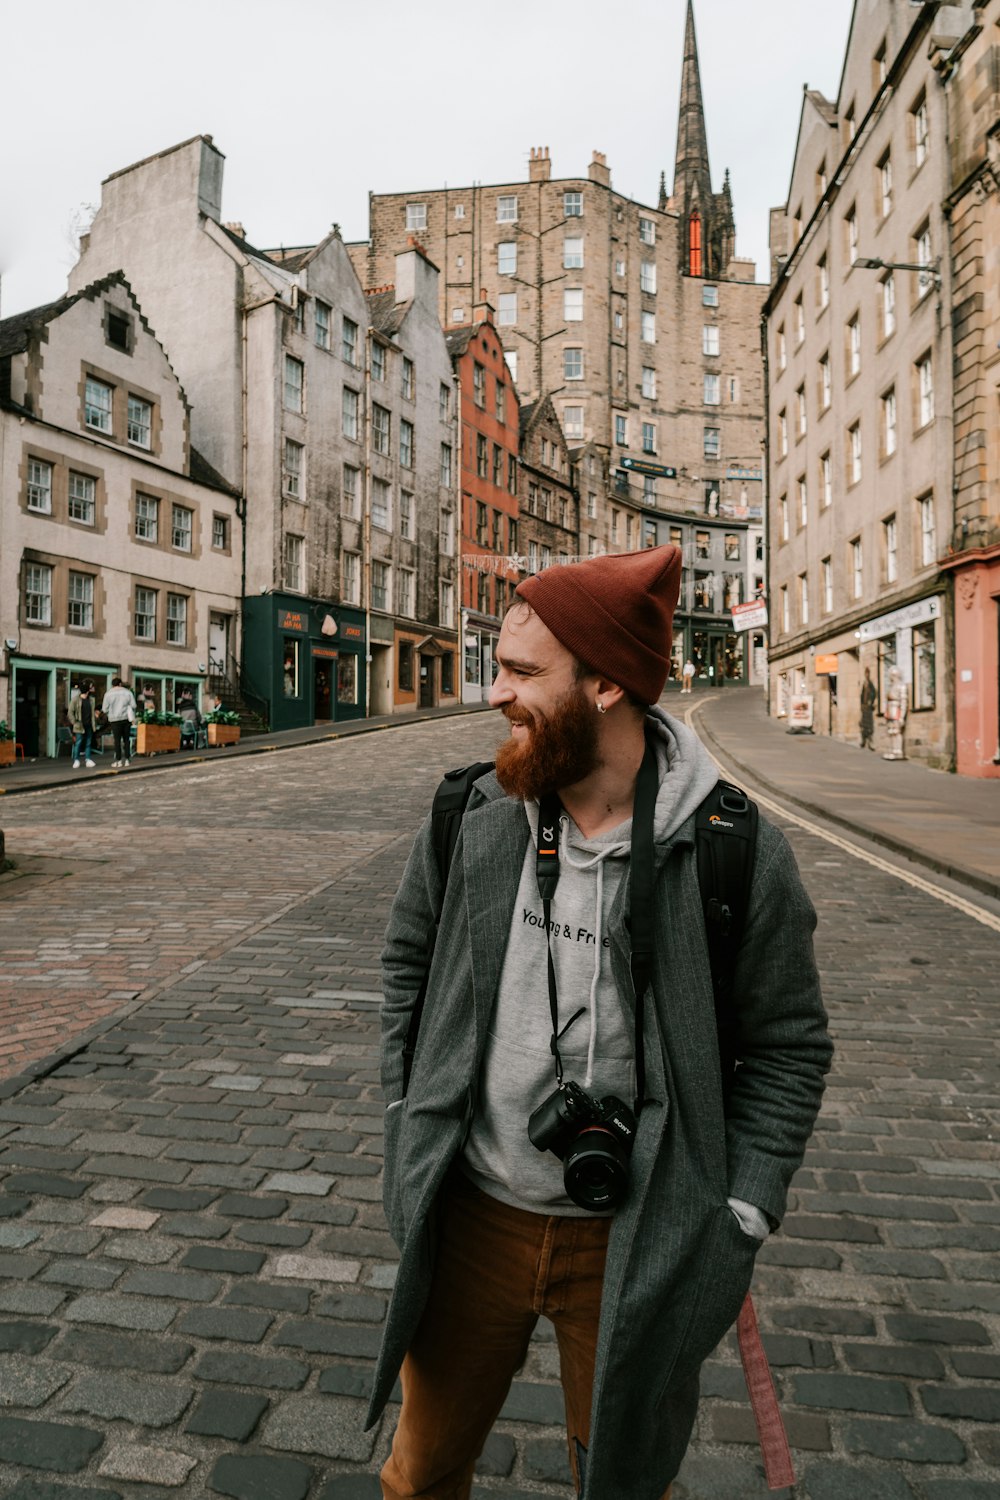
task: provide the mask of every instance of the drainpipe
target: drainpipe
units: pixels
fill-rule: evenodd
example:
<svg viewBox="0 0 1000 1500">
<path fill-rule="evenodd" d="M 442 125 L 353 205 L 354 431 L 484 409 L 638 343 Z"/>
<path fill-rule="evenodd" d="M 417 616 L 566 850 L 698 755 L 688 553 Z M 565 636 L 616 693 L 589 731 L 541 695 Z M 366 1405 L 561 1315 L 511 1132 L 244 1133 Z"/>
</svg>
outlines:
<svg viewBox="0 0 1000 1500">
<path fill-rule="evenodd" d="M 372 673 L 371 612 L 371 463 L 369 442 L 371 393 L 371 364 L 370 355 L 372 332 L 370 326 L 366 332 L 364 351 L 364 395 L 361 438 L 363 446 L 362 493 L 362 548 L 363 602 L 365 613 L 365 696 L 366 718 L 372 715 L 371 695 Z"/>
<path fill-rule="evenodd" d="M 769 468 L 770 446 L 770 409 L 768 339 L 768 316 L 766 311 L 762 314 L 760 328 L 763 374 L 764 424 L 762 481 L 762 512 L 765 572 L 765 594 L 768 610 L 768 628 L 765 634 L 767 646 L 767 661 L 765 690 L 767 714 L 770 718 L 772 707 L 770 650 L 770 638 L 773 602 L 771 598 L 771 555 L 769 529 Z M 753 648 L 751 631 L 751 654 Z"/>
</svg>

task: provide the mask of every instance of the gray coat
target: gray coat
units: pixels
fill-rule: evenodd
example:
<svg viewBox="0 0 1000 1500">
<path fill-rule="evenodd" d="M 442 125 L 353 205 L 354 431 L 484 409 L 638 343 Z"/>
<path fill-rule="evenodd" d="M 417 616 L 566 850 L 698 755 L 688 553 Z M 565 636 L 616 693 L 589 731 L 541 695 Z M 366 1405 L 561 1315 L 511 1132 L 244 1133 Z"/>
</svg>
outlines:
<svg viewBox="0 0 1000 1500">
<path fill-rule="evenodd" d="M 716 1025 L 691 818 L 656 847 L 658 935 L 651 999 L 644 1012 L 648 1087 L 631 1160 L 629 1193 L 612 1224 L 602 1300 L 584 1500 L 658 1500 L 680 1466 L 696 1416 L 699 1366 L 734 1322 L 750 1283 L 757 1243 L 744 1234 L 726 1201 L 729 1194 L 759 1206 L 774 1222 L 782 1218 L 790 1179 L 801 1161 L 818 1110 L 831 1051 L 812 948 L 815 915 L 784 837 L 761 817 L 752 896 L 736 972 L 744 1057 L 724 1116 Z M 401 1101 L 403 1045 L 442 891 L 427 821 L 418 835 L 393 906 L 383 958 L 384 987 L 382 1073 L 386 1110 L 384 1205 L 401 1258 L 375 1379 L 368 1422 L 374 1422 L 385 1405 L 425 1304 L 433 1266 L 436 1196 L 467 1131 L 529 833 L 523 805 L 506 797 L 490 772 L 472 790 L 448 882 L 409 1092 Z M 634 1015 L 627 932 L 628 879 L 617 894 L 609 925 L 613 972 L 625 1007 Z"/>
</svg>

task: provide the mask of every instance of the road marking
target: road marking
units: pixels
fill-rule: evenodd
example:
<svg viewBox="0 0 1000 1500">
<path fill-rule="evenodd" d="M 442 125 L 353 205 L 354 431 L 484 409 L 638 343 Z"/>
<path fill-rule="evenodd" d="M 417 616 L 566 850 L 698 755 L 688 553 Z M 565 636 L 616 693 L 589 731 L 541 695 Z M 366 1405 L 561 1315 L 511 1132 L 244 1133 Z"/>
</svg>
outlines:
<svg viewBox="0 0 1000 1500">
<path fill-rule="evenodd" d="M 786 805 L 763 795 L 755 795 L 754 799 L 760 807 L 775 813 L 805 831 L 824 840 L 860 860 L 911 885 L 941 902 L 954 908 L 995 931 L 1000 932 L 1000 917 L 982 909 L 973 903 L 874 853 L 789 809 Z M 706 744 L 707 751 L 719 769 L 722 776 L 739 784 L 739 778 L 729 771 Z M 692 716 L 704 704 L 697 704 L 685 710 L 684 719 L 693 730 Z"/>
</svg>

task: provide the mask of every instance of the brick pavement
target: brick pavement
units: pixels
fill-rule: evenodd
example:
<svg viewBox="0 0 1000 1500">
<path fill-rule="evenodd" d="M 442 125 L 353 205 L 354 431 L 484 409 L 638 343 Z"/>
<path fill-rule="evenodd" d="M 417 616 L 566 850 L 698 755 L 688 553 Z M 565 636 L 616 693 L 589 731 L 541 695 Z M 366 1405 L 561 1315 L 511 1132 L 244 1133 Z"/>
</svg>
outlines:
<svg viewBox="0 0 1000 1500">
<path fill-rule="evenodd" d="M 119 781 L 82 799 L 26 797 L 3 809 L 12 849 L 29 836 L 36 851 L 83 850 L 114 817 L 136 830 L 126 853 L 73 880 L 83 911 L 39 878 L 0 893 L 0 953 L 16 945 L 42 971 L 41 944 L 64 937 L 75 964 L 122 990 L 152 981 L 128 1015 L 80 1038 L 76 1055 L 0 1102 L 0 1495 L 21 1499 L 231 1495 L 351 1500 L 379 1494 L 372 1472 L 387 1447 L 392 1415 L 374 1435 L 361 1432 L 364 1397 L 396 1261 L 379 1206 L 381 1109 L 376 1082 L 377 952 L 394 881 L 441 767 L 490 754 L 496 729 L 484 718 L 415 726 L 239 765 L 178 770 L 135 794 Z M 783 1394 L 804 1500 L 994 1500 L 1000 1480 L 1000 1176 L 995 1145 L 1000 1101 L 995 932 L 796 828 L 789 831 L 821 916 L 818 950 L 839 1051 L 823 1113 L 781 1234 L 760 1253 L 757 1304 Z M 568 1495 L 555 1348 L 544 1324 L 481 1463 L 476 1495 Z M 729 1340 L 707 1366 L 697 1436 L 675 1491 L 676 1500 L 742 1500 L 764 1495 L 736 1354 Z M 179 925 L 164 937 L 142 902 L 157 900 L 136 850 L 155 848 L 175 880 L 192 848 L 206 863 L 158 909 Z M 129 924 L 151 932 L 153 975 L 134 970 Z M 24 990 L 33 1009 L 69 975 Z M 99 918 L 102 949 L 92 958 L 83 940 Z"/>
</svg>

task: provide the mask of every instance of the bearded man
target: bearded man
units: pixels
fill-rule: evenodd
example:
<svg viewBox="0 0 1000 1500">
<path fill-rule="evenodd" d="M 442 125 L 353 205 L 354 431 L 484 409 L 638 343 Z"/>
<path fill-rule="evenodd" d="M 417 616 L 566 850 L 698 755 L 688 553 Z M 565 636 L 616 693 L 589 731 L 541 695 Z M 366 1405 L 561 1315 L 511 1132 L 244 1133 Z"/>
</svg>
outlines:
<svg viewBox="0 0 1000 1500">
<path fill-rule="evenodd" d="M 541 1315 L 551 1319 L 558 1344 L 571 1469 L 582 1500 L 667 1500 L 698 1410 L 698 1368 L 738 1315 L 761 1243 L 778 1224 L 817 1112 L 831 1051 L 812 950 L 815 917 L 783 835 L 761 818 L 750 899 L 735 969 L 741 1064 L 724 1090 L 707 944 L 694 851 L 694 814 L 718 777 L 694 733 L 655 706 L 666 682 L 681 569 L 679 549 L 662 547 L 552 568 L 522 583 L 502 625 L 491 701 L 511 725 L 494 767 L 473 786 L 444 890 L 428 821 L 418 835 L 393 906 L 383 956 L 382 1079 L 386 1100 L 384 1204 L 401 1257 L 368 1419 L 377 1420 L 402 1366 L 403 1409 L 381 1480 L 383 1496 L 468 1500 L 476 1462 Z M 427 994 L 408 1088 L 404 1088 L 404 1044 L 423 985 Z M 630 940 L 641 910 L 654 950 L 640 978 Z"/>
</svg>

